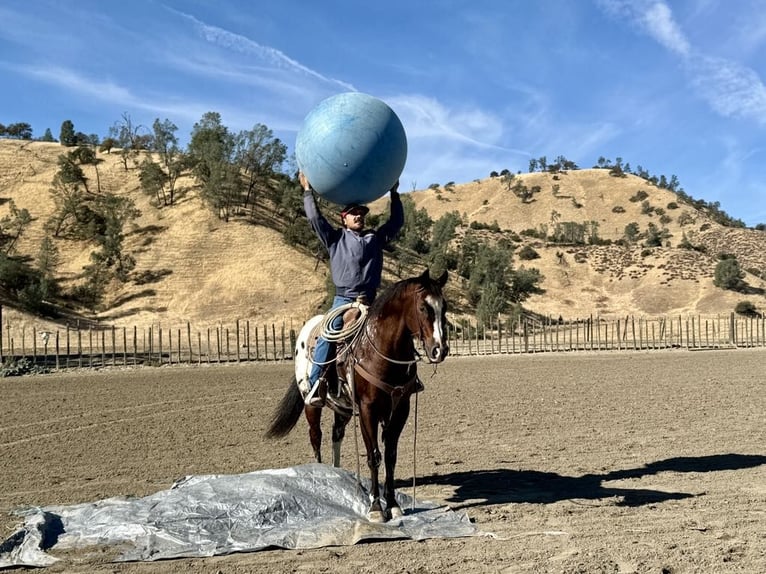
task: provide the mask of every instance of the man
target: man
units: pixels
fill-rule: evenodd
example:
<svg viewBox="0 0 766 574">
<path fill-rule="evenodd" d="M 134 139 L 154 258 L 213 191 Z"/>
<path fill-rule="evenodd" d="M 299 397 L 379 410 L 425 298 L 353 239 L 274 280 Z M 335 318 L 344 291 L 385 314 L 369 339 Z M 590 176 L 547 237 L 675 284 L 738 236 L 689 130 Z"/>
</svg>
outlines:
<svg viewBox="0 0 766 574">
<path fill-rule="evenodd" d="M 304 208 L 310 225 L 329 254 L 332 279 L 335 286 L 335 294 L 331 309 L 359 300 L 369 304 L 374 300 L 381 281 L 383 262 L 383 248 L 396 237 L 404 222 L 404 213 L 396 182 L 390 191 L 390 215 L 388 220 L 376 230 L 365 230 L 365 217 L 369 211 L 365 205 L 351 204 L 343 208 L 340 215 L 342 227 L 336 228 L 323 217 L 318 208 L 310 184 L 301 171 L 298 179 L 304 190 Z M 305 399 L 306 406 L 323 407 L 327 388 L 326 380 L 320 379 L 321 372 L 334 358 L 334 345 L 320 337 L 314 350 L 313 363 L 309 378 L 310 390 Z M 337 317 L 332 326 L 335 330 L 342 328 L 342 317 Z"/>
</svg>

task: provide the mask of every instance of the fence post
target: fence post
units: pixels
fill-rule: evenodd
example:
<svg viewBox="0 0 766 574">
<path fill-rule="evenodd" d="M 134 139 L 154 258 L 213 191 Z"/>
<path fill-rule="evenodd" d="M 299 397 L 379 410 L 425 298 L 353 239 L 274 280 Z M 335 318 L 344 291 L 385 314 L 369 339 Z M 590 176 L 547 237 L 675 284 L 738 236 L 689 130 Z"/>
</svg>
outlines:
<svg viewBox="0 0 766 574">
<path fill-rule="evenodd" d="M 59 356 L 60 354 L 60 341 L 59 332 L 57 328 L 56 332 L 55 343 L 55 366 L 56 370 L 59 370 L 60 366 Z"/>
<path fill-rule="evenodd" d="M 276 334 L 275 325 L 276 324 L 272 323 L 272 341 L 273 347 L 274 359 L 277 360 L 277 353 L 276 338 Z"/>
<path fill-rule="evenodd" d="M 249 363 L 250 359 L 250 321 L 246 320 L 245 344 L 246 346 L 246 359 Z"/>
</svg>

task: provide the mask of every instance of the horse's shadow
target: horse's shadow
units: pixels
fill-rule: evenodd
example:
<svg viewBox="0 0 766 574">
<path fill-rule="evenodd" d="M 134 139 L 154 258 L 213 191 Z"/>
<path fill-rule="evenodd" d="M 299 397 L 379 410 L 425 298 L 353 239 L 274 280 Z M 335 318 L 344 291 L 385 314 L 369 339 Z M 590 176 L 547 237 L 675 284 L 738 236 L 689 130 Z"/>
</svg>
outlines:
<svg viewBox="0 0 766 574">
<path fill-rule="evenodd" d="M 725 454 L 696 457 L 678 457 L 654 462 L 638 468 L 614 471 L 602 474 L 588 474 L 576 477 L 530 470 L 497 469 L 459 472 L 418 478 L 419 485 L 448 485 L 456 488 L 455 494 L 446 500 L 454 508 L 465 508 L 492 504 L 525 503 L 545 504 L 574 499 L 596 500 L 617 497 L 622 499 L 615 504 L 622 506 L 633 507 L 698 496 L 702 494 L 604 486 L 605 482 L 643 477 L 664 472 L 711 472 L 749 468 L 766 464 L 766 455 Z"/>
</svg>

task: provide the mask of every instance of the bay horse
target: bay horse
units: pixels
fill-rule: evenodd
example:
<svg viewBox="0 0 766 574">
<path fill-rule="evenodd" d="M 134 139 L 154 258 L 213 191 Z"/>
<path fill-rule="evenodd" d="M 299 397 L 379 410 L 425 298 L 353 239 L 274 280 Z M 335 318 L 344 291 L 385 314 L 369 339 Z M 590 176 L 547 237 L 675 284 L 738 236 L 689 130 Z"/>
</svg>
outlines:
<svg viewBox="0 0 766 574">
<path fill-rule="evenodd" d="M 379 296 L 372 304 L 355 337 L 345 346 L 339 345 L 336 364 L 339 385 L 348 384 L 354 411 L 358 413 L 371 481 L 368 519 L 375 522 L 402 517 L 402 512 L 395 498 L 394 476 L 399 438 L 410 413 L 410 398 L 418 383 L 416 363 L 421 360 L 434 364 L 443 362 L 449 352 L 445 331 L 447 303 L 442 291 L 448 277 L 446 270 L 438 279 L 431 278 L 427 269 L 420 275 L 397 282 Z M 309 427 L 309 438 L 317 462 L 321 462 L 321 407 L 305 406 L 299 384 L 306 368 L 296 368 L 296 374 L 273 416 L 271 424 L 266 434 L 267 438 L 281 438 L 290 433 L 304 411 Z M 340 446 L 345 434 L 345 429 L 353 414 L 351 409 L 343 409 L 328 401 L 326 406 L 331 406 L 336 413 L 332 433 L 334 466 L 340 466 Z M 295 358 L 297 367 L 308 351 L 304 339 L 308 330 L 305 326 L 298 341 Z M 385 465 L 384 499 L 386 512 L 384 513 L 379 492 L 379 468 L 382 461 Z M 381 456 L 378 434 L 380 428 L 384 450 Z M 422 354 L 415 349 L 415 338 L 422 344 Z M 307 323 L 317 324 L 317 316 Z"/>
</svg>

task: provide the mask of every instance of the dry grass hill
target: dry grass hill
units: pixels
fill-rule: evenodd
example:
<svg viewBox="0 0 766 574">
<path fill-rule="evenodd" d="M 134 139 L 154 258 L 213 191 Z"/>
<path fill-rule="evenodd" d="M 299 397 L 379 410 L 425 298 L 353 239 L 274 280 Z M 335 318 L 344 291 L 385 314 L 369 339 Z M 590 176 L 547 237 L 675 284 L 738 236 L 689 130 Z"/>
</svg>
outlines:
<svg viewBox="0 0 766 574">
<path fill-rule="evenodd" d="M 499 177 L 411 193 L 417 207 L 426 209 L 434 221 L 448 211 L 456 211 L 471 221 L 498 225 L 501 230 L 518 234 L 527 229 L 553 228 L 556 222 L 598 222 L 598 237 L 616 240 L 623 236 L 625 226 L 634 222 L 645 232 L 651 222 L 670 233 L 664 247 L 581 246 L 549 245 L 540 240 L 522 236 L 541 256 L 531 261 L 514 260 L 514 266 L 537 267 L 544 276 L 543 294 L 533 296 L 524 306 L 537 313 L 570 319 L 596 314 L 615 316 L 730 313 L 738 301 L 750 300 L 762 311 L 766 308 L 763 280 L 751 273 L 745 278 L 752 292 L 745 294 L 722 290 L 712 285 L 717 253 L 735 253 L 743 269 L 755 270 L 766 277 L 766 232 L 724 228 L 690 206 L 681 203 L 673 192 L 656 188 L 637 176 L 611 177 L 607 170 L 585 169 L 558 174 L 536 173 L 517 175 L 513 181 L 541 188 L 529 202 L 522 202 Z M 136 170 L 125 172 L 117 154 L 100 154 L 99 176 L 103 190 L 132 197 L 142 214 L 127 236 L 126 247 L 138 263 L 129 283 L 111 285 L 103 310 L 94 314 L 80 309 L 64 320 L 71 322 L 77 316 L 111 325 L 175 325 L 189 320 L 199 327 L 243 318 L 266 323 L 304 319 L 320 307 L 325 295 L 324 265 L 317 268 L 314 258 L 287 245 L 278 231 L 239 220 L 224 223 L 202 205 L 191 180 L 181 182 L 182 192 L 177 205 L 160 209 L 140 190 Z M 16 247 L 18 253 L 36 256 L 43 234 L 43 226 L 54 208 L 49 191 L 59 155 L 66 152 L 59 144 L 0 140 L 0 211 L 11 198 L 19 208 L 28 208 L 34 220 Z M 59 273 L 65 289 L 75 286 L 81 279 L 92 246 L 59 239 L 61 258 Z M 16 312 L 4 301 L 4 321 L 41 325 L 46 321 Z M 684 234 L 693 244 L 706 247 L 707 252 L 677 248 Z M 633 199 L 639 190 L 645 191 L 652 211 Z M 385 211 L 387 204 L 385 197 L 371 205 L 372 211 Z M 450 283 L 451 297 L 460 298 L 460 281 Z M 92 167 L 85 167 L 86 175 L 96 181 Z M 674 201 L 678 208 L 667 208 Z"/>
</svg>

